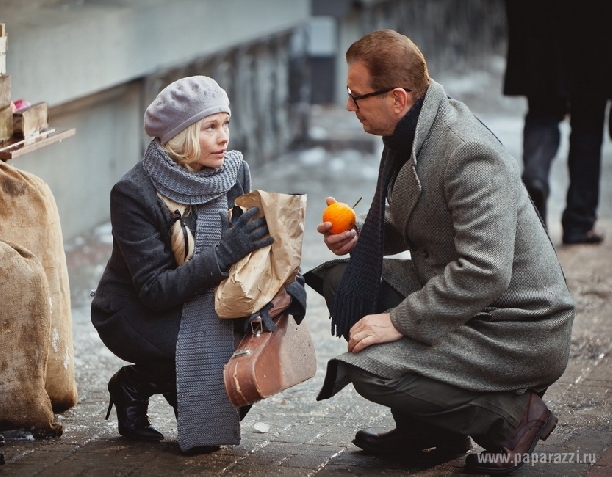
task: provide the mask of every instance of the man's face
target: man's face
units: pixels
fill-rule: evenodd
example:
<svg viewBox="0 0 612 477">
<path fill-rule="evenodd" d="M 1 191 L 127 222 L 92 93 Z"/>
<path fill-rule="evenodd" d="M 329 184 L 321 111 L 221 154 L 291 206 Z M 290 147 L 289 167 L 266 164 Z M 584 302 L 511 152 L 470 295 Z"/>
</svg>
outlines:
<svg viewBox="0 0 612 477">
<path fill-rule="evenodd" d="M 393 110 L 393 92 L 377 95 L 357 100 L 357 106 L 350 96 L 347 97 L 346 109 L 354 112 L 361 123 L 365 132 L 375 135 L 386 136 L 393 134 L 399 119 Z M 363 62 L 355 62 L 348 65 L 347 86 L 350 90 L 353 96 L 360 96 L 374 91 L 369 84 L 369 73 Z"/>
</svg>

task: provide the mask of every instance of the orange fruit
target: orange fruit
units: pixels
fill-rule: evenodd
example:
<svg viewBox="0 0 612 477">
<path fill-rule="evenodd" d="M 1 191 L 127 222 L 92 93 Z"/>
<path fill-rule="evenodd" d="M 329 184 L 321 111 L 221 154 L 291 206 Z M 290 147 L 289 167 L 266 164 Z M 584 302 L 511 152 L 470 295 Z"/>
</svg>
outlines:
<svg viewBox="0 0 612 477">
<path fill-rule="evenodd" d="M 323 213 L 322 218 L 323 222 L 329 222 L 333 225 L 329 231 L 333 234 L 338 234 L 352 229 L 355 223 L 356 215 L 353 209 L 345 203 L 340 202 L 336 202 L 327 206 Z"/>
</svg>

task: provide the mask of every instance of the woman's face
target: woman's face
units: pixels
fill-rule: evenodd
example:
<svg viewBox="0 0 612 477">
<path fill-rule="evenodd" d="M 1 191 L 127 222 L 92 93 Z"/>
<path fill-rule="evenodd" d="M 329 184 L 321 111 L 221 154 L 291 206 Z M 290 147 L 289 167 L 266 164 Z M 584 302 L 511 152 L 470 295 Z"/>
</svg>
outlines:
<svg viewBox="0 0 612 477">
<path fill-rule="evenodd" d="M 215 168 L 221 167 L 224 162 L 224 153 L 226 152 L 229 140 L 229 114 L 225 113 L 218 113 L 205 117 L 202 122 L 199 134 L 199 140 L 201 151 L 200 159 L 189 165 L 195 170 L 200 170 L 204 167 Z"/>
</svg>

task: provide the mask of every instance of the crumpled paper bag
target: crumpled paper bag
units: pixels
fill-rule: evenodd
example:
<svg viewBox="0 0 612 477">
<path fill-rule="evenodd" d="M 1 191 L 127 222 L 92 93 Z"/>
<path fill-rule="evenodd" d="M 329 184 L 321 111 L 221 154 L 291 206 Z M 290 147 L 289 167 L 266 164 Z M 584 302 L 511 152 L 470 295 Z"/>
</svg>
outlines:
<svg viewBox="0 0 612 477">
<path fill-rule="evenodd" d="M 232 266 L 229 271 L 229 277 L 218 285 L 215 292 L 215 310 L 220 318 L 239 318 L 249 316 L 259 311 L 272 300 L 281 287 L 294 281 L 300 266 L 307 195 L 293 195 L 255 190 L 236 199 L 235 203 L 245 210 L 254 206 L 258 207 L 259 211 L 255 218 L 265 216 L 270 234 L 274 239 L 274 243 L 251 253 Z"/>
</svg>

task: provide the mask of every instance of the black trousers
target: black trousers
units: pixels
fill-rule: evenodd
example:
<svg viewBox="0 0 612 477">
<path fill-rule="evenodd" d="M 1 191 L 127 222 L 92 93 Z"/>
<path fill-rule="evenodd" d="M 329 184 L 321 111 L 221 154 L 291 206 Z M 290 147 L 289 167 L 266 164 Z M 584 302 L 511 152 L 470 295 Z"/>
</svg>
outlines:
<svg viewBox="0 0 612 477">
<path fill-rule="evenodd" d="M 527 408 L 529 393 L 521 394 L 513 392 L 477 392 L 460 388 L 413 373 L 409 373 L 398 379 L 390 379 L 381 377 L 351 365 L 343 364 L 356 391 L 364 398 L 390 408 L 397 427 L 413 432 L 417 435 L 424 435 L 433 429 L 437 432 L 444 430 L 454 434 L 470 435 L 476 443 L 487 449 L 497 449 L 514 432 Z M 323 294 L 329 308 L 332 303 L 335 291 L 346 268 L 346 264 L 339 264 L 329 271 L 323 283 Z M 386 310 L 397 306 L 405 297 L 383 282 L 381 298 Z"/>
<path fill-rule="evenodd" d="M 568 98 L 553 95 L 549 96 L 528 97 L 528 111 L 526 115 L 523 133 L 523 181 L 527 187 L 538 184 L 542 184 L 548 197 L 550 190 L 549 176 L 552 162 L 557 154 L 560 143 L 560 123 L 569 113 L 571 131 L 569 141 L 568 165 L 569 183 L 566 199 L 566 205 L 562 217 L 563 235 L 588 232 L 596 222 L 600 191 L 601 155 L 607 98 L 603 96 L 594 96 L 585 91 Z"/>
</svg>

